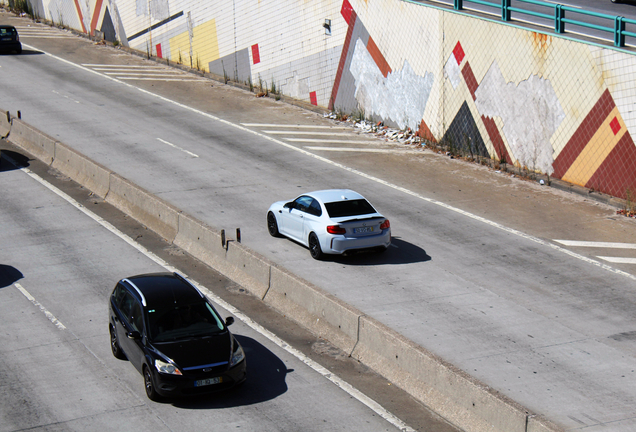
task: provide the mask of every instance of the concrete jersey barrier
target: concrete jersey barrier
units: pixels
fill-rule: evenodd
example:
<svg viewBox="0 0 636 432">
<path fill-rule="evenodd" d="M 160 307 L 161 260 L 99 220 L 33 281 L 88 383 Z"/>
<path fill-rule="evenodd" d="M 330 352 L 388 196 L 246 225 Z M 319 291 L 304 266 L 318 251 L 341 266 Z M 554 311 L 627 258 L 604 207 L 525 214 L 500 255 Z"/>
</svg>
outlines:
<svg viewBox="0 0 636 432">
<path fill-rule="evenodd" d="M 18 120 L 13 118 L 10 126 L 9 141 L 46 163 L 59 170 L 166 239 L 247 289 L 266 303 L 319 336 L 324 338 L 391 381 L 455 425 L 466 431 L 535 432 L 561 431 L 559 427 L 542 417 L 534 414 L 384 325 L 269 260 L 232 239 L 223 244 L 220 232 L 178 209 L 135 184 Z"/>
</svg>

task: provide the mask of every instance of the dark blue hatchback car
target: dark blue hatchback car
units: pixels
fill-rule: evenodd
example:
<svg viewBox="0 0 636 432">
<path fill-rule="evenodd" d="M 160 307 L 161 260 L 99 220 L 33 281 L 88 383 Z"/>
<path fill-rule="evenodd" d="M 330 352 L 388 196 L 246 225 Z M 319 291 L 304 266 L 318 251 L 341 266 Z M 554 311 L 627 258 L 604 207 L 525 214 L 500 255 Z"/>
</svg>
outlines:
<svg viewBox="0 0 636 432">
<path fill-rule="evenodd" d="M 15 27 L 10 25 L 0 25 L 0 51 L 5 52 L 15 52 L 19 55 L 22 51 L 22 46 L 19 37 L 18 33 Z"/>
<path fill-rule="evenodd" d="M 152 400 L 158 400 L 163 396 L 194 395 L 228 389 L 244 382 L 246 378 L 246 364 L 244 351 L 227 327 L 235 321 L 232 316 L 223 321 L 215 308 L 201 292 L 178 273 L 156 273 L 129 277 L 118 282 L 109 300 L 109 328 L 112 352 L 115 357 L 129 360 L 143 376 L 147 396 Z"/>
</svg>

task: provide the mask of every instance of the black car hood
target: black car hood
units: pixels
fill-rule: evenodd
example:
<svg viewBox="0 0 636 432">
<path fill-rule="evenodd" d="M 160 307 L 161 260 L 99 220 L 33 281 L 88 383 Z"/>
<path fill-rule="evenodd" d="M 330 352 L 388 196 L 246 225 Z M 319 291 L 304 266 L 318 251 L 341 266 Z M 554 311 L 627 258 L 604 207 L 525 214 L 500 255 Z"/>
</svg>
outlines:
<svg viewBox="0 0 636 432">
<path fill-rule="evenodd" d="M 169 342 L 153 343 L 155 348 L 169 358 L 172 359 L 177 366 L 182 369 L 193 367 L 210 365 L 222 363 L 228 363 L 231 357 L 232 349 L 232 339 L 230 333 L 227 331 L 220 334 L 207 337 Z"/>
</svg>

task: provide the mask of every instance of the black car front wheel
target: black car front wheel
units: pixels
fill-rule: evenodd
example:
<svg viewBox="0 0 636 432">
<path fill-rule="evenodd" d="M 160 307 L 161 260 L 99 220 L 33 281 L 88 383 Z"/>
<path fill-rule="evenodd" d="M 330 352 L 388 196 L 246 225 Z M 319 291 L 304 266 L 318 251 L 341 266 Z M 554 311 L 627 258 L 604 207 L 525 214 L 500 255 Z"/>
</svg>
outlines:
<svg viewBox="0 0 636 432">
<path fill-rule="evenodd" d="M 126 359 L 126 356 L 120 346 L 118 342 L 118 341 L 115 329 L 111 326 L 110 325 L 109 332 L 110 330 L 110 335 L 111 349 L 114 356 L 115 357 L 119 359 L 124 360 Z"/>
<path fill-rule="evenodd" d="M 147 396 L 150 400 L 155 401 L 159 401 L 160 397 L 156 390 L 153 379 L 150 369 L 146 366 L 144 366 L 143 371 L 144 383 Z"/>
</svg>

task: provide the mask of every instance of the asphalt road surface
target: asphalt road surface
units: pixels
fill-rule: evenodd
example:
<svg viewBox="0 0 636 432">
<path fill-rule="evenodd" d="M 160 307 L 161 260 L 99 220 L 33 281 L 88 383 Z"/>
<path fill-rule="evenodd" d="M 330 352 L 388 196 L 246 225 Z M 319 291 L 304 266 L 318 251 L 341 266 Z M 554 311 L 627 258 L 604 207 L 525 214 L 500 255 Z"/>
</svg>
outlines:
<svg viewBox="0 0 636 432">
<path fill-rule="evenodd" d="M 0 394 L 0 431 L 45 430 L 225 431 L 229 430 L 270 431 L 369 431 L 418 430 L 449 432 L 456 430 L 417 402 L 324 341 L 318 340 L 247 296 L 241 288 L 192 259 L 64 177 L 57 177 L 36 161 L 27 162 L 2 142 L 3 155 L 0 161 L 0 226 L 2 230 L 0 257 L 0 353 L 2 390 Z M 110 351 L 108 329 L 108 299 L 116 281 L 123 277 L 141 273 L 176 270 L 193 278 L 217 305 L 222 316 L 236 315 L 232 330 L 247 352 L 248 380 L 242 387 L 221 394 L 151 402 L 146 398 L 142 377 L 130 363 L 116 359 Z M 398 414 L 413 422 L 413 427 L 386 410 L 380 403 L 395 409 Z M 10 160 L 24 161 L 29 166 L 19 170 Z M 358 386 L 368 391 L 374 399 L 359 391 Z M 252 314 L 266 329 L 249 318 Z M 272 331 L 286 338 L 285 343 Z"/>
<path fill-rule="evenodd" d="M 157 68 L 162 65 L 28 21 L 3 19 L 18 24 L 25 50 L 22 56 L 3 56 L 0 71 L 0 108 L 20 113 L 26 122 L 69 145 L 212 226 L 230 231 L 242 229 L 243 243 L 396 330 L 532 410 L 569 427 L 602 428 L 610 423 L 616 431 L 636 429 L 636 387 L 633 358 L 636 353 L 635 291 L 636 221 L 615 215 L 615 210 L 587 198 L 572 195 L 434 153 L 384 142 L 306 110 L 188 74 Z M 265 213 L 271 202 L 292 198 L 305 191 L 346 186 L 363 194 L 391 221 L 394 241 L 388 253 L 313 261 L 305 248 L 285 239 L 270 239 L 265 226 Z"/>
</svg>

